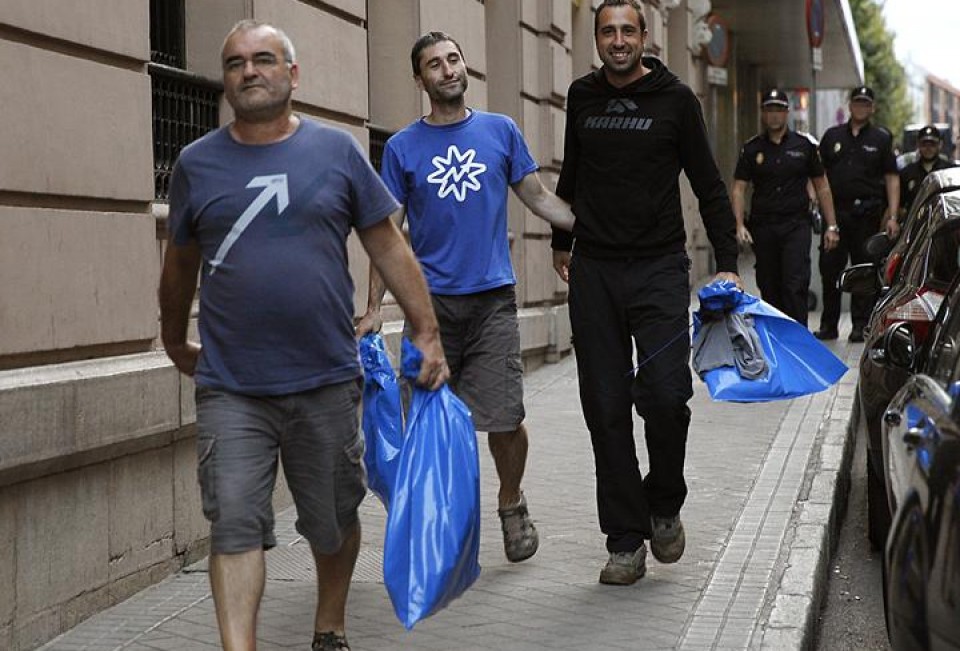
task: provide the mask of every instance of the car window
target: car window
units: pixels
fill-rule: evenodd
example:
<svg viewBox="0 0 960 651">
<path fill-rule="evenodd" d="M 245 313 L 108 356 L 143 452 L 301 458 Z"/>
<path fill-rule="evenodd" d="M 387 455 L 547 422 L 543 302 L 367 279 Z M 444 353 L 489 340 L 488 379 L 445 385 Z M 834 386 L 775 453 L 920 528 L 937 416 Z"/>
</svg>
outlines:
<svg viewBox="0 0 960 651">
<path fill-rule="evenodd" d="M 921 285 L 923 281 L 922 276 L 926 266 L 925 262 L 926 258 L 924 252 L 928 245 L 928 237 L 931 226 L 940 222 L 939 203 L 939 196 L 934 195 L 909 219 L 906 224 L 900 240 L 891 254 L 899 249 L 903 262 L 898 268 L 891 282 L 898 282 L 902 276 L 915 285 Z"/>
<path fill-rule="evenodd" d="M 944 387 L 953 381 L 960 378 L 960 326 L 960 282 L 951 287 L 938 316 L 939 324 L 935 328 L 931 342 L 926 365 L 926 373 L 932 377 Z"/>
<path fill-rule="evenodd" d="M 960 225 L 960 221 L 951 219 L 931 234 L 926 263 L 925 276 L 922 285 L 942 293 L 946 291 L 960 268 Z"/>
<path fill-rule="evenodd" d="M 930 214 L 932 206 L 937 204 L 938 196 L 934 195 L 927 200 L 915 213 L 912 213 L 912 218 L 908 218 L 902 236 L 907 244 L 914 242 L 917 238 L 928 225 L 930 221 Z"/>
</svg>

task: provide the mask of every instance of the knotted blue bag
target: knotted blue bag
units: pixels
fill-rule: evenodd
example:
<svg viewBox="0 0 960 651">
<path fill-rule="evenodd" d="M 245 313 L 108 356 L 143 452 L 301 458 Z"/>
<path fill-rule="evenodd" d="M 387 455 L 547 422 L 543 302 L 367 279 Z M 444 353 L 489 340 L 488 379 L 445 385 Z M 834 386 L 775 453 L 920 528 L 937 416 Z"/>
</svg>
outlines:
<svg viewBox="0 0 960 651">
<path fill-rule="evenodd" d="M 699 290 L 700 310 L 694 313 L 694 337 L 702 325 L 702 312 L 729 312 L 752 315 L 755 327 L 769 370 L 763 378 L 750 380 L 742 378 L 734 366 L 727 366 L 707 371 L 703 378 L 713 399 L 722 401 L 743 402 L 759 402 L 793 398 L 818 392 L 827 389 L 839 380 L 847 370 L 847 366 L 802 325 L 760 299 L 738 289 L 731 281 L 714 281 Z"/>
<path fill-rule="evenodd" d="M 385 506 L 389 509 L 403 437 L 402 411 L 400 389 L 382 338 L 379 334 L 370 333 L 360 338 L 359 351 L 364 373 L 362 424 L 365 440 L 364 464 L 366 468 L 368 485 Z"/>
<path fill-rule="evenodd" d="M 406 421 L 406 434 L 399 457 L 386 527 L 384 557 L 384 580 L 397 616 L 407 629 L 411 629 L 417 622 L 444 607 L 468 589 L 479 576 L 480 504 L 479 464 L 475 430 L 468 407 L 445 385 L 435 392 L 415 385 Z M 402 375 L 412 382 L 418 377 L 423 354 L 405 338 L 402 343 Z"/>
</svg>

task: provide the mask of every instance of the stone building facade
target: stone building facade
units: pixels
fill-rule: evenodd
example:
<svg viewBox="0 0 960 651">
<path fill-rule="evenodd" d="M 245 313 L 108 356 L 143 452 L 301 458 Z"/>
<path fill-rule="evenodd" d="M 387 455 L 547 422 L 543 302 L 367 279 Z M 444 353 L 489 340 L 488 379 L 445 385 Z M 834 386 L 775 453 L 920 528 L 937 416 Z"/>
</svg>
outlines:
<svg viewBox="0 0 960 651">
<path fill-rule="evenodd" d="M 0 649 L 30 649 L 206 553 L 207 526 L 201 515 L 195 477 L 192 385 L 180 377 L 159 349 L 156 289 L 165 235 L 166 189 L 170 168 L 182 144 L 231 119 L 220 92 L 219 50 L 224 35 L 237 20 L 252 17 L 282 26 L 296 43 L 302 83 L 294 97 L 296 110 L 352 132 L 375 160 L 385 137 L 422 114 L 427 104 L 412 82 L 408 52 L 415 38 L 427 30 L 447 30 L 463 45 L 470 73 L 469 105 L 512 115 L 523 130 L 548 185 L 554 185 L 562 158 L 565 93 L 572 79 L 598 65 L 592 35 L 593 0 L 3 0 L 0 9 L 0 277 Z M 528 366 L 548 362 L 570 351 L 564 287 L 552 270 L 548 227 L 511 199 L 512 256 L 519 279 L 524 355 Z M 703 19 L 711 4 L 702 0 L 651 0 L 645 3 L 650 48 L 709 102 L 702 53 Z M 683 195 L 695 278 L 711 272 L 711 255 L 688 186 Z M 355 239 L 349 246 L 358 307 L 366 306 L 367 261 Z M 277 504 L 289 503 L 279 489 Z"/>
</svg>

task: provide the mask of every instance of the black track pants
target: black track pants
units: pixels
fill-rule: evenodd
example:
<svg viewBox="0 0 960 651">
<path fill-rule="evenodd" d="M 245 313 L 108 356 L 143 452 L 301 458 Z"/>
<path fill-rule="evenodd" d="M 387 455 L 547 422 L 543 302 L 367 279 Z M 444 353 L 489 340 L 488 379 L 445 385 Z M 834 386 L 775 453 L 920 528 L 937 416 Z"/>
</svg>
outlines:
<svg viewBox="0 0 960 651">
<path fill-rule="evenodd" d="M 598 509 L 601 529 L 607 536 L 608 552 L 634 551 L 651 533 L 650 515 L 672 516 L 679 512 L 687 493 L 683 471 L 690 412 L 686 404 L 692 395 L 692 381 L 689 366 L 689 260 L 683 252 L 655 258 L 606 260 L 574 255 L 571 266 L 569 303 L 583 412 L 591 437 L 596 466 Z M 632 413 L 634 406 L 643 420 L 650 467 L 644 479 L 636 455 Z M 637 362 L 632 357 L 632 341 L 637 345 Z"/>
</svg>

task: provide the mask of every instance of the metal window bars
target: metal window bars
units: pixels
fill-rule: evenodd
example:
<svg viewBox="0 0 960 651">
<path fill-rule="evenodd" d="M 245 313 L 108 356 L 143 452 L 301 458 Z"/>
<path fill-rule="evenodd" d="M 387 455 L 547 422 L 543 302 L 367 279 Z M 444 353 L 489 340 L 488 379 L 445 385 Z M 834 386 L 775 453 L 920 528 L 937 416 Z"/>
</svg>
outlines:
<svg viewBox="0 0 960 651">
<path fill-rule="evenodd" d="M 151 61 L 176 68 L 185 68 L 185 0 L 150 0 L 150 35 Z"/>
<path fill-rule="evenodd" d="M 223 85 L 186 71 L 151 62 L 148 66 L 152 88 L 155 198 L 162 201 L 168 198 L 170 177 L 175 163 L 182 149 L 194 140 L 219 126 L 219 101 Z"/>
<path fill-rule="evenodd" d="M 371 163 L 378 173 L 381 171 L 381 166 L 384 149 L 387 139 L 394 134 L 393 132 L 371 124 L 372 125 L 368 125 L 369 135 L 369 155 Z"/>
</svg>

